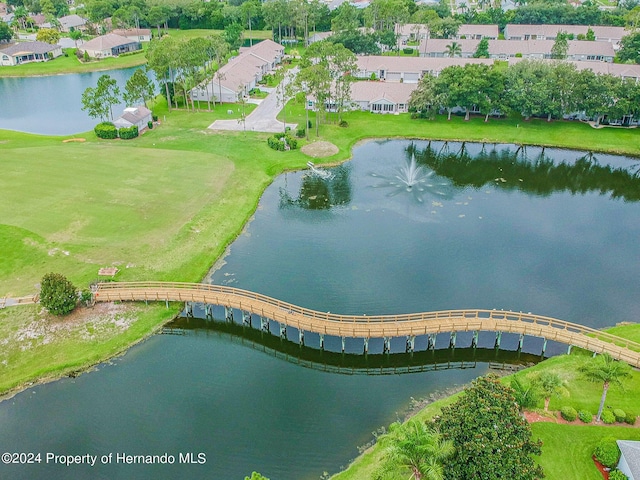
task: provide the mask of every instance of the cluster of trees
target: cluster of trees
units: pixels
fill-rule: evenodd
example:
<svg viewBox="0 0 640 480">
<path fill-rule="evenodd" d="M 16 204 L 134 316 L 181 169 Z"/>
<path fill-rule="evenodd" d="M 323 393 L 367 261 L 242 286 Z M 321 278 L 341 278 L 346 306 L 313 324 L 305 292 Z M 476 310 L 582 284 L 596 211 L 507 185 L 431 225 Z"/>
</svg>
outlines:
<svg viewBox="0 0 640 480">
<path fill-rule="evenodd" d="M 535 480 L 545 477 L 542 467 L 533 460 L 542 453 L 541 441 L 533 441 L 530 426 L 521 413 L 522 409 L 535 408 L 540 396 L 544 397 L 546 411 L 551 396 L 558 395 L 563 390 L 563 384 L 558 374 L 546 371 L 535 375 L 532 382 L 526 386 L 517 376 L 511 380 L 511 386 L 503 385 L 495 375 L 477 378 L 451 406 L 443 407 L 441 415 L 425 423 L 414 419 L 402 424 L 396 423 L 391 425 L 389 433 L 379 440 L 385 451 L 384 461 L 374 476 L 376 480 L 395 478 L 401 473 L 415 479 L 446 480 L 485 479 L 508 478 L 514 480 Z M 583 378 L 604 385 L 597 417 L 599 421 L 610 385 L 622 386 L 622 380 L 630 376 L 631 368 L 628 364 L 615 360 L 607 353 L 585 361 L 580 370 Z"/>
<path fill-rule="evenodd" d="M 632 79 L 626 79 L 604 74 L 595 74 L 590 68 L 578 71 L 575 65 L 562 62 L 553 63 L 538 61 L 522 61 L 510 66 L 471 64 L 463 66 L 454 66 L 443 69 L 439 76 L 425 75 L 411 97 L 410 108 L 425 117 L 431 117 L 441 110 L 446 110 L 450 119 L 452 111 L 458 107 L 464 109 L 466 120 L 472 111 L 484 114 L 487 122 L 489 115 L 499 112 L 504 115 L 512 111 L 522 115 L 526 119 L 535 116 L 550 119 L 581 113 L 595 120 L 597 124 L 605 117 L 614 120 L 627 116 L 638 117 L 640 105 L 640 86 Z"/>
<path fill-rule="evenodd" d="M 134 105 L 142 103 L 146 105 L 147 100 L 154 96 L 153 85 L 144 69 L 138 68 L 126 83 L 125 90 L 122 94 L 116 80 L 106 74 L 99 77 L 97 84 L 95 88 L 89 87 L 82 93 L 82 110 L 87 111 L 88 115 L 94 118 L 99 118 L 104 121 L 110 120 L 113 121 L 113 106 L 118 104 L 123 100 L 128 104 Z"/>
<path fill-rule="evenodd" d="M 177 90 L 181 90 L 185 106 L 189 109 L 189 90 L 205 81 L 208 89 L 212 79 L 217 76 L 219 82 L 224 79 L 217 72 L 229 53 L 231 47 L 227 39 L 234 40 L 227 35 L 217 34 L 206 37 L 201 37 L 190 39 L 176 39 L 170 36 L 166 36 L 152 41 L 146 53 L 147 67 L 155 73 L 157 79 L 163 84 L 163 89 L 171 111 L 172 103 L 177 109 Z M 191 108 L 196 108 L 192 101 Z M 211 91 L 209 98 L 213 96 Z"/>
<path fill-rule="evenodd" d="M 292 85 L 293 91 L 290 93 L 303 92 L 305 97 L 313 97 L 316 107 L 316 135 L 318 135 L 318 124 L 326 112 L 326 105 L 332 105 L 336 112 L 340 123 L 342 114 L 349 104 L 351 97 L 351 83 L 355 80 L 349 73 L 354 71 L 357 67 L 357 61 L 355 55 L 340 43 L 316 42 L 306 50 L 301 63 L 301 69 Z"/>
</svg>

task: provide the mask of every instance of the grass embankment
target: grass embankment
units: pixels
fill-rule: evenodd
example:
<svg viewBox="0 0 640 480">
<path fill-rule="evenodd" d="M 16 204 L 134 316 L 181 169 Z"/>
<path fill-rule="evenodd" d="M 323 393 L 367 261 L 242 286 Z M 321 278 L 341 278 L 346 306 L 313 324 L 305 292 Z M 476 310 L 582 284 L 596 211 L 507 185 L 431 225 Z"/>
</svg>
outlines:
<svg viewBox="0 0 640 480">
<path fill-rule="evenodd" d="M 167 111 L 164 105 L 153 109 L 164 124 L 131 141 L 99 141 L 92 132 L 77 136 L 86 139 L 85 143 L 63 143 L 64 137 L 40 136 L 0 130 L 0 189 L 4 198 L 0 205 L 0 295 L 20 296 L 34 293 L 43 274 L 53 271 L 63 273 L 81 288 L 96 278 L 99 267 L 116 265 L 121 269 L 115 280 L 152 280 L 199 281 L 236 235 L 253 212 L 264 189 L 276 175 L 287 169 L 305 168 L 308 158 L 298 150 L 284 153 L 269 149 L 266 143 L 268 135 L 254 132 L 212 132 L 205 128 L 218 118 L 238 118 L 238 107 L 221 106 L 210 112 Z M 492 121 L 486 124 L 481 119 L 421 121 L 411 120 L 408 115 L 382 116 L 356 112 L 344 116 L 351 126 L 321 125 L 322 139 L 335 143 L 341 150 L 324 161 L 333 163 L 350 158 L 352 145 L 365 138 L 382 137 L 447 138 L 551 145 L 638 154 L 636 130 L 596 129 L 577 123 L 533 121 L 518 125 L 516 120 Z M 51 362 L 51 353 L 36 342 L 28 347 L 35 357 L 18 377 L 29 382 L 43 374 L 61 373 L 92 362 L 124 349 L 171 317 L 160 315 L 131 336 L 119 336 L 110 350 L 94 355 L 91 348 L 71 364 L 60 355 L 58 362 Z M 0 363 L 0 385 L 14 384 L 13 363 Z M 15 328 L 0 318 L 0 346 L 15 338 Z M 287 106 L 287 121 L 305 119 L 300 106 Z M 66 349 L 73 356 L 73 339 Z"/>
<path fill-rule="evenodd" d="M 544 469 L 546 477 L 552 479 L 561 478 L 565 480 L 598 480 L 602 478 L 591 459 L 594 447 L 600 439 L 609 436 L 620 439 L 640 440 L 640 428 L 632 428 L 625 426 L 568 425 L 555 423 L 539 422 L 532 425 L 533 436 L 543 441 L 542 456 L 537 459 Z M 526 381 L 535 374 L 544 371 L 556 373 L 564 380 L 565 393 L 561 396 L 551 398 L 550 411 L 558 410 L 563 406 L 572 406 L 578 410 L 585 410 L 596 414 L 602 391 L 602 384 L 588 382 L 581 377 L 578 371 L 579 366 L 589 359 L 589 355 L 577 354 L 555 357 L 503 379 L 507 383 L 514 376 L 524 377 Z M 609 390 L 606 405 L 615 408 L 620 408 L 629 413 L 640 415 L 640 404 L 637 400 L 640 396 L 640 372 L 633 370 L 632 377 L 624 382 L 624 390 L 613 387 Z M 383 452 L 377 443 L 352 463 L 348 469 L 332 477 L 332 480 L 359 480 L 372 477 L 382 460 Z M 418 413 L 415 418 L 427 420 L 440 413 L 442 408 L 454 402 L 458 394 L 430 404 Z M 606 331 L 628 338 L 634 338 L 640 334 L 640 324 L 615 327 Z M 543 406 L 541 401 L 539 407 Z"/>
</svg>

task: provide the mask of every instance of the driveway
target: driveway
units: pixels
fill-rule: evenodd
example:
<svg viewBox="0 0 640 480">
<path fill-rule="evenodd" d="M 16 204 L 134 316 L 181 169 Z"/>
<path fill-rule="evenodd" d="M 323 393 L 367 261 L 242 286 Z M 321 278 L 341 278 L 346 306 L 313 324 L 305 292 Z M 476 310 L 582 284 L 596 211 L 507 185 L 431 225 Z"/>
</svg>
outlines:
<svg viewBox="0 0 640 480">
<path fill-rule="evenodd" d="M 246 117 L 244 124 L 236 119 L 232 120 L 217 120 L 207 128 L 214 130 L 253 131 L 273 133 L 284 132 L 285 124 L 275 119 L 282 108 L 281 102 L 279 102 L 277 89 L 273 89 L 260 103 L 253 112 Z M 298 67 L 287 71 L 281 83 L 283 87 L 290 83 L 298 72 Z M 290 127 L 292 131 L 296 129 L 297 124 L 291 124 L 287 123 L 286 127 Z"/>
</svg>

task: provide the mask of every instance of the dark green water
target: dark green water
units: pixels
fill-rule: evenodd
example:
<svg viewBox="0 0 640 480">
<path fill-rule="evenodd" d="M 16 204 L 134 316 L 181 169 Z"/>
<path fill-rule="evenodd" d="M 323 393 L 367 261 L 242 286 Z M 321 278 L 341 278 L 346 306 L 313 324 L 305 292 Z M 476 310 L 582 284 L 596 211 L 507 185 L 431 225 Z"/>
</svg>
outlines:
<svg viewBox="0 0 640 480">
<path fill-rule="evenodd" d="M 639 318 L 640 304 L 633 286 L 640 284 L 639 206 L 638 161 L 602 155 L 592 158 L 576 152 L 546 150 L 552 161 L 541 157 L 539 148 L 506 156 L 506 149 L 468 145 L 467 151 L 482 160 L 445 154 L 459 152 L 462 146 L 437 143 L 415 142 L 419 171 L 407 164 L 409 141 L 369 142 L 355 149 L 353 161 L 333 170 L 331 180 L 298 173 L 283 175 L 265 192 L 255 217 L 211 276 L 214 282 L 250 289 L 318 310 L 358 314 L 391 313 L 457 308 L 500 308 L 533 312 L 598 327 Z M 440 389 L 464 383 L 488 371 L 489 356 L 475 362 L 457 349 L 450 365 L 465 359 L 464 369 L 443 369 L 450 354 L 438 351 L 439 369 L 403 375 L 339 375 L 301 366 L 303 362 L 321 363 L 321 355 L 305 349 L 299 356 L 293 343 L 280 348 L 286 353 L 273 356 L 279 340 L 270 338 L 260 344 L 255 332 L 245 340 L 193 318 L 174 325 L 185 335 L 159 335 L 130 350 L 126 355 L 90 374 L 34 388 L 0 404 L 0 451 L 69 454 L 115 455 L 111 465 L 83 466 L 38 465 L 0 466 L 0 478 L 51 479 L 139 479 L 186 478 L 241 479 L 255 469 L 275 480 L 317 479 L 325 470 L 333 473 L 358 453 L 356 447 L 369 441 L 373 430 L 394 420 L 410 404 L 410 397 L 424 397 Z M 117 452 L 133 455 L 175 455 L 175 464 L 150 466 L 115 464 Z M 396 339 L 389 360 L 381 356 L 382 343 L 371 341 L 369 367 L 379 368 L 402 359 L 403 339 Z M 346 357 L 326 352 L 327 363 L 363 366 L 354 354 L 362 351 L 361 339 L 348 339 Z M 179 464 L 179 453 L 205 453 L 205 465 Z M 526 338 L 524 352 L 540 353 L 540 339 Z M 410 191 L 397 185 L 412 172 L 419 181 Z M 493 336 L 481 335 L 479 353 L 489 354 Z M 327 350 L 340 350 L 340 339 L 326 339 Z M 459 336 L 459 346 L 469 346 L 470 338 Z M 503 339 L 503 345 L 514 348 L 515 339 Z M 317 345 L 317 338 L 307 337 L 307 345 Z M 446 336 L 438 339 L 438 347 L 445 347 Z M 424 339 L 417 339 L 417 348 L 424 348 Z M 565 348 L 555 345 L 552 354 Z"/>
</svg>

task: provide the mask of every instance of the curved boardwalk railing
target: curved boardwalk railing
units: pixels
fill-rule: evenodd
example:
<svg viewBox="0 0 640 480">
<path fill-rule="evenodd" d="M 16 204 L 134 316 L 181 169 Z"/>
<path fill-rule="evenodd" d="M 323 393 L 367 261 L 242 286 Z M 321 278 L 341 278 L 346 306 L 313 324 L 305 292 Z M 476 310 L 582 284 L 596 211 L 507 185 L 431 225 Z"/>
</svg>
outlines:
<svg viewBox="0 0 640 480">
<path fill-rule="evenodd" d="M 109 282 L 98 284 L 95 290 L 95 301 L 175 301 L 200 303 L 238 309 L 305 331 L 342 337 L 377 338 L 434 334 L 445 332 L 478 331 L 492 331 L 535 336 L 586 349 L 598 353 L 607 353 L 640 369 L 640 344 L 593 328 L 552 318 L 526 313 L 497 310 L 466 309 L 391 315 L 366 316 L 344 315 L 312 310 L 257 293 L 232 287 L 197 283 L 165 282 Z"/>
</svg>

